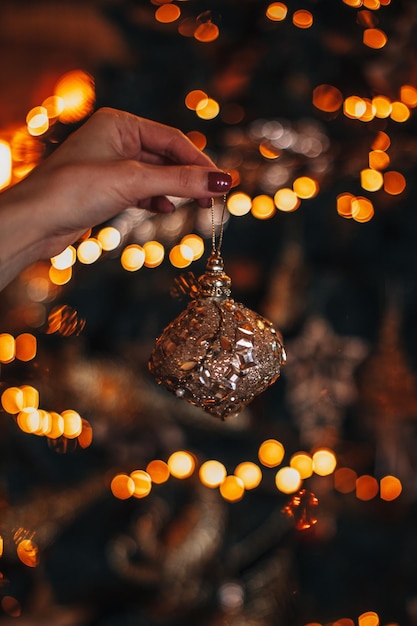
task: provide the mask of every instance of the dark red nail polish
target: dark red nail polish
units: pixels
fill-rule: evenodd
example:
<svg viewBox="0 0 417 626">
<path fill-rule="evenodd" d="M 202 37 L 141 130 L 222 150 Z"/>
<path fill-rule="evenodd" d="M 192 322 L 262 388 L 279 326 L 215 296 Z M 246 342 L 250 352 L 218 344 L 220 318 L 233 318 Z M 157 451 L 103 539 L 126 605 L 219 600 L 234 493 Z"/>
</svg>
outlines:
<svg viewBox="0 0 417 626">
<path fill-rule="evenodd" d="M 221 192 L 225 193 L 231 188 L 232 179 L 230 175 L 224 172 L 218 171 L 208 172 L 208 191 L 215 193 L 216 192 Z"/>
</svg>

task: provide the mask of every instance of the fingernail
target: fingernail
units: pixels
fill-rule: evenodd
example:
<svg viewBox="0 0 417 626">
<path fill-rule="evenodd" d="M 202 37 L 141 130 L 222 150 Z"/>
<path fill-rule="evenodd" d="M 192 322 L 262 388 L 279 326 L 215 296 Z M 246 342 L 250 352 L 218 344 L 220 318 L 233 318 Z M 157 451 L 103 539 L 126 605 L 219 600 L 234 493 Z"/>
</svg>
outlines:
<svg viewBox="0 0 417 626">
<path fill-rule="evenodd" d="M 224 172 L 218 171 L 208 172 L 208 191 L 213 192 L 226 192 L 231 188 L 232 179 L 230 175 Z"/>
</svg>

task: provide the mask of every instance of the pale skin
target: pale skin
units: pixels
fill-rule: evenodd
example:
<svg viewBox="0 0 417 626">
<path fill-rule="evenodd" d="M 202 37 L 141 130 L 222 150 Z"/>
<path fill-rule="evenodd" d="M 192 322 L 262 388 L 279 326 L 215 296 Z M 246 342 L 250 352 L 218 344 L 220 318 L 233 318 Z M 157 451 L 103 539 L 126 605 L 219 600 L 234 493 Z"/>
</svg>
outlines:
<svg viewBox="0 0 417 626">
<path fill-rule="evenodd" d="M 178 129 L 114 109 L 104 108 L 94 113 L 88 121 L 64 142 L 25 179 L 0 194 L 0 290 L 13 280 L 22 270 L 33 262 L 55 256 L 82 237 L 85 232 L 113 217 L 128 207 L 138 207 L 160 213 L 171 213 L 175 208 L 166 196 L 196 199 L 201 206 L 208 207 L 212 197 L 221 196 L 230 189 L 231 177 L 223 172 Z"/>
</svg>

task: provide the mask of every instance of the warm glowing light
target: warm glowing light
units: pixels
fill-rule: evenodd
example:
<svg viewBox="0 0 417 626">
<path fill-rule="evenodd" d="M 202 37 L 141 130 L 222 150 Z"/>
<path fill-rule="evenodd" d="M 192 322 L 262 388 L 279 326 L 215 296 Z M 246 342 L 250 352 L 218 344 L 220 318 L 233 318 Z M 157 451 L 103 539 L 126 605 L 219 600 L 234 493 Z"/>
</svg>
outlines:
<svg viewBox="0 0 417 626">
<path fill-rule="evenodd" d="M 6 187 L 10 184 L 12 177 L 12 154 L 10 144 L 6 141 L 0 139 L 0 190 Z"/>
<path fill-rule="evenodd" d="M 374 192 L 382 188 L 383 184 L 383 175 L 377 170 L 365 168 L 360 173 L 360 179 L 362 188 L 368 191 Z"/>
<path fill-rule="evenodd" d="M 376 136 L 371 146 L 372 150 L 378 150 L 387 151 L 390 146 L 391 141 L 389 136 L 384 132 L 383 131 L 379 131 Z"/>
<path fill-rule="evenodd" d="M 72 439 L 77 437 L 81 434 L 82 430 L 82 420 L 80 415 L 75 411 L 70 409 L 61 412 L 64 422 L 64 428 L 63 435 L 69 439 Z"/>
<path fill-rule="evenodd" d="M 241 463 L 236 467 L 234 472 L 235 476 L 239 477 L 242 481 L 246 490 L 250 490 L 258 487 L 262 479 L 262 472 L 259 466 L 252 462 L 247 461 Z"/>
<path fill-rule="evenodd" d="M 13 361 L 15 357 L 15 340 L 13 336 L 9 333 L 0 333 L 0 363 L 5 363 L 3 364 L 9 363 Z"/>
<path fill-rule="evenodd" d="M 296 492 L 299 488 L 302 482 L 301 476 L 298 471 L 294 468 L 287 466 L 281 468 L 277 473 L 275 477 L 275 482 L 278 490 L 282 492 L 288 494 Z"/>
<path fill-rule="evenodd" d="M 400 89 L 400 100 L 406 105 L 410 108 L 414 108 L 417 107 L 417 88 L 413 86 L 409 85 L 403 85 Z"/>
<path fill-rule="evenodd" d="M 369 122 L 373 120 L 375 116 L 375 108 L 371 100 L 367 98 L 363 98 L 363 100 L 366 106 L 365 111 L 358 119 L 363 122 Z"/>
<path fill-rule="evenodd" d="M 189 452 L 185 451 L 179 451 L 172 453 L 167 462 L 171 475 L 177 478 L 183 479 L 188 477 L 192 475 L 195 469 L 195 460 L 193 456 Z"/>
<path fill-rule="evenodd" d="M 149 462 L 146 468 L 146 472 L 150 475 L 152 482 L 156 484 L 160 484 L 164 483 L 169 479 L 170 473 L 167 463 L 158 459 L 156 459 Z"/>
<path fill-rule="evenodd" d="M 304 479 L 309 478 L 313 473 L 313 461 L 310 455 L 306 453 L 302 452 L 297 453 L 293 454 L 290 460 L 290 467 L 291 467 L 297 470 L 301 478 Z"/>
<path fill-rule="evenodd" d="M 343 110 L 346 117 L 354 119 L 358 119 L 365 114 L 367 107 L 366 102 L 361 98 L 357 96 L 350 96 L 345 99 L 343 106 Z"/>
<path fill-rule="evenodd" d="M 171 4 L 164 4 L 158 8 L 155 12 L 155 18 L 158 22 L 163 23 L 171 23 L 175 21 L 179 18 L 181 14 L 181 10 L 177 5 Z"/>
<path fill-rule="evenodd" d="M 335 454 L 331 450 L 323 448 L 315 451 L 312 456 L 313 466 L 313 472 L 321 476 L 325 476 L 329 475 L 333 473 L 336 467 L 336 459 Z"/>
<path fill-rule="evenodd" d="M 281 188 L 275 193 L 274 198 L 274 203 L 278 209 L 284 212 L 288 212 L 295 211 L 300 206 L 300 201 L 296 193 L 292 189 L 288 188 Z"/>
<path fill-rule="evenodd" d="M 266 142 L 261 142 L 259 146 L 259 151 L 262 156 L 267 159 L 272 160 L 277 159 L 281 154 L 282 153 L 280 149 L 272 145 L 269 141 L 264 141 Z"/>
<path fill-rule="evenodd" d="M 235 192 L 228 196 L 227 201 L 227 208 L 229 212 L 233 215 L 238 216 L 242 216 L 250 212 L 252 204 L 252 200 L 246 193 L 240 192 Z"/>
<path fill-rule="evenodd" d="M 101 245 L 103 250 L 107 251 L 111 251 L 117 248 L 121 241 L 121 233 L 115 228 L 111 226 L 108 226 L 103 228 L 98 232 L 97 237 L 98 240 Z"/>
<path fill-rule="evenodd" d="M 292 19 L 294 25 L 299 28 L 306 29 L 311 27 L 313 23 L 313 16 L 311 12 L 305 9 L 301 9 L 294 12 Z"/>
<path fill-rule="evenodd" d="M 86 420 L 82 418 L 82 430 L 78 438 L 78 443 L 81 448 L 85 449 L 89 447 L 92 443 L 93 439 L 93 430 L 91 424 Z"/>
<path fill-rule="evenodd" d="M 337 195 L 337 211 L 340 216 L 347 218 L 352 218 L 352 201 L 354 198 L 353 194 L 347 192 Z"/>
<path fill-rule="evenodd" d="M 230 475 L 225 478 L 225 479 L 221 484 L 219 488 L 221 496 L 227 501 L 232 502 L 236 502 L 240 501 L 243 497 L 245 490 L 243 481 L 238 476 Z"/>
<path fill-rule="evenodd" d="M 46 109 L 47 115 L 50 120 L 54 120 L 59 117 L 59 115 L 63 112 L 65 104 L 61 98 L 57 96 L 48 96 L 42 103 L 42 107 Z"/>
<path fill-rule="evenodd" d="M 343 96 L 339 89 L 331 85 L 326 84 L 322 84 L 313 89 L 313 105 L 318 109 L 325 112 L 335 112 L 339 110 L 343 103 Z"/>
<path fill-rule="evenodd" d="M 20 388 L 23 394 L 23 409 L 28 408 L 39 408 L 39 391 L 34 387 L 30 385 L 21 385 Z"/>
<path fill-rule="evenodd" d="M 160 243 L 156 241 L 148 241 L 143 245 L 143 249 L 145 256 L 144 265 L 149 268 L 154 268 L 160 265 L 164 258 L 165 253 L 164 246 Z"/>
<path fill-rule="evenodd" d="M 48 438 L 52 439 L 56 439 L 62 436 L 64 432 L 64 418 L 58 413 L 50 410 L 51 422 L 51 426 L 47 434 Z"/>
<path fill-rule="evenodd" d="M 219 37 L 219 30 L 218 26 L 214 23 L 209 21 L 210 22 L 205 22 L 198 25 L 194 31 L 193 35 L 195 39 L 201 42 L 205 42 L 206 43 L 214 41 Z"/>
<path fill-rule="evenodd" d="M 145 259 L 145 251 L 143 247 L 137 244 L 132 244 L 127 246 L 126 246 L 122 252 L 120 260 L 122 266 L 125 270 L 133 272 L 138 270 L 143 267 Z"/>
<path fill-rule="evenodd" d="M 33 334 L 29 333 L 23 333 L 16 337 L 15 342 L 15 354 L 17 359 L 24 362 L 27 362 L 35 358 L 37 350 L 37 342 L 36 338 Z"/>
<path fill-rule="evenodd" d="M 402 491 L 402 486 L 401 482 L 398 478 L 388 475 L 383 477 L 380 481 L 380 498 L 386 501 L 390 501 L 394 500 L 399 497 Z"/>
<path fill-rule="evenodd" d="M 41 435 L 43 436 L 48 434 L 51 429 L 52 425 L 52 418 L 49 412 L 41 409 L 38 409 L 39 414 L 40 418 L 39 428 L 35 432 L 34 434 Z"/>
<path fill-rule="evenodd" d="M 191 110 L 196 110 L 197 106 L 201 105 L 203 108 L 207 104 L 208 98 L 207 94 L 201 90 L 192 90 L 186 95 L 185 102 L 186 107 Z"/>
<path fill-rule="evenodd" d="M 72 276 L 72 266 L 62 270 L 60 270 L 52 266 L 51 266 L 48 273 L 49 278 L 52 283 L 56 285 L 63 285 L 67 283 L 71 280 Z"/>
<path fill-rule="evenodd" d="M 390 157 L 385 151 L 381 150 L 372 150 L 369 154 L 368 158 L 369 160 L 369 164 L 370 168 L 377 170 L 382 170 L 386 168 L 390 163 Z"/>
<path fill-rule="evenodd" d="M 363 0 L 341 0 L 347 5 L 355 8 L 359 8 L 362 6 Z"/>
<path fill-rule="evenodd" d="M 110 486 L 111 491 L 116 498 L 123 500 L 130 498 L 133 494 L 135 490 L 135 485 L 134 481 L 131 477 L 124 473 L 120 473 L 113 477 Z"/>
<path fill-rule="evenodd" d="M 389 171 L 384 173 L 384 191 L 391 195 L 396 195 L 401 194 L 404 190 L 406 186 L 406 180 L 404 176 L 400 172 L 394 171 Z"/>
<path fill-rule="evenodd" d="M 381 4 L 380 0 L 363 0 L 363 6 L 371 10 L 377 10 L 380 8 Z"/>
<path fill-rule="evenodd" d="M 374 49 L 378 49 L 383 48 L 386 44 L 388 40 L 386 34 L 382 30 L 373 28 L 369 28 L 364 30 L 363 37 L 363 43 L 367 46 Z"/>
<path fill-rule="evenodd" d="M 381 96 L 376 96 L 371 100 L 375 108 L 375 116 L 379 118 L 388 118 L 392 110 L 392 105 L 391 100 L 387 97 L 380 95 Z"/>
<path fill-rule="evenodd" d="M 40 561 L 39 550 L 36 544 L 30 539 L 24 539 L 18 543 L 16 551 L 18 557 L 23 564 L 29 567 L 37 567 Z"/>
<path fill-rule="evenodd" d="M 285 453 L 284 447 L 282 443 L 274 439 L 269 439 L 262 442 L 258 450 L 258 457 L 260 461 L 264 466 L 269 467 L 275 467 L 281 463 Z"/>
<path fill-rule="evenodd" d="M 336 469 L 334 476 L 334 483 L 335 489 L 341 493 L 350 493 L 356 490 L 357 473 L 354 470 L 346 467 Z"/>
<path fill-rule="evenodd" d="M 293 189 L 297 196 L 301 199 L 309 199 L 314 197 L 317 195 L 319 188 L 317 181 L 307 176 L 302 176 L 294 180 L 293 185 Z"/>
<path fill-rule="evenodd" d="M 372 202 L 368 199 L 364 197 L 359 196 L 352 199 L 352 217 L 356 222 L 364 223 L 371 220 L 374 215 L 374 208 Z"/>
<path fill-rule="evenodd" d="M 64 123 L 73 123 L 81 120 L 92 112 L 95 100 L 95 91 L 93 78 L 85 72 L 80 70 L 75 70 L 69 72 L 61 77 L 55 86 L 54 95 L 60 98 L 63 102 L 63 109 L 59 116 L 60 121 Z"/>
<path fill-rule="evenodd" d="M 39 136 L 43 134 L 48 130 L 49 126 L 49 120 L 48 113 L 45 107 L 38 106 L 31 109 L 27 115 L 26 118 L 27 129 L 30 135 L 35 136 Z"/>
<path fill-rule="evenodd" d="M 258 219 L 265 220 L 271 218 L 276 212 L 276 208 L 273 199 L 269 196 L 265 194 L 261 194 L 253 198 L 251 208 L 251 212 L 254 217 Z"/>
<path fill-rule="evenodd" d="M 18 414 L 16 420 L 17 424 L 22 431 L 26 433 L 33 434 L 39 430 L 41 426 L 41 414 L 37 409 L 33 408 L 23 408 Z"/>
<path fill-rule="evenodd" d="M 266 12 L 266 17 L 273 21 L 281 21 L 285 19 L 287 15 L 288 9 L 284 3 L 280 2 L 273 2 L 267 7 Z"/>
<path fill-rule="evenodd" d="M 24 402 L 24 397 L 23 393 L 21 389 L 17 387 L 7 387 L 3 392 L 1 396 L 1 404 L 4 410 L 8 413 L 13 415 L 17 413 L 22 410 Z"/>
<path fill-rule="evenodd" d="M 377 480 L 373 477 L 369 475 L 362 475 L 357 478 L 356 483 L 356 497 L 361 500 L 365 501 L 373 499 L 377 495 L 379 490 L 379 486 Z"/>
<path fill-rule="evenodd" d="M 134 470 L 130 475 L 134 483 L 134 489 L 133 496 L 137 498 L 142 498 L 148 496 L 151 491 L 152 487 L 152 481 L 150 475 L 146 471 L 142 470 Z"/>
<path fill-rule="evenodd" d="M 181 243 L 174 246 L 170 251 L 169 255 L 169 259 L 171 263 L 174 267 L 180 268 L 184 268 L 190 265 L 193 260 L 193 250 L 186 244 Z"/>
<path fill-rule="evenodd" d="M 379 617 L 377 613 L 372 611 L 368 611 L 368 612 L 361 614 L 358 618 L 358 626 L 379 626 L 380 622 Z"/>
<path fill-rule="evenodd" d="M 217 101 L 212 98 L 207 98 L 207 100 L 199 102 L 196 108 L 196 113 L 198 117 L 205 120 L 209 120 L 213 119 L 218 115 L 220 111 L 220 107 Z"/>
<path fill-rule="evenodd" d="M 203 485 L 204 485 L 210 488 L 214 488 L 219 486 L 222 484 L 226 477 L 227 472 L 225 466 L 221 462 L 214 460 L 208 460 L 202 464 L 199 470 L 199 477 Z"/>
<path fill-rule="evenodd" d="M 193 261 L 197 260 L 203 256 L 205 248 L 204 244 L 204 240 L 199 235 L 193 234 L 187 234 L 182 238 L 181 243 L 187 246 L 192 249 L 193 255 Z"/>
<path fill-rule="evenodd" d="M 392 109 L 390 114 L 390 118 L 394 121 L 401 123 L 407 121 L 410 117 L 411 113 L 409 108 L 402 102 L 397 101 L 392 103 Z"/>
<path fill-rule="evenodd" d="M 100 243 L 97 239 L 93 238 L 88 238 L 80 243 L 77 249 L 77 257 L 80 262 L 84 264 L 92 264 L 98 260 L 102 253 L 102 247 Z"/>
<path fill-rule="evenodd" d="M 75 248 L 73 246 L 69 246 L 64 250 L 60 254 L 53 257 L 50 260 L 53 267 L 59 270 L 64 270 L 74 265 L 76 261 L 77 256 Z"/>
<path fill-rule="evenodd" d="M 187 136 L 198 149 L 202 151 L 206 148 L 207 144 L 207 138 L 202 132 L 198 131 L 188 131 Z"/>
</svg>

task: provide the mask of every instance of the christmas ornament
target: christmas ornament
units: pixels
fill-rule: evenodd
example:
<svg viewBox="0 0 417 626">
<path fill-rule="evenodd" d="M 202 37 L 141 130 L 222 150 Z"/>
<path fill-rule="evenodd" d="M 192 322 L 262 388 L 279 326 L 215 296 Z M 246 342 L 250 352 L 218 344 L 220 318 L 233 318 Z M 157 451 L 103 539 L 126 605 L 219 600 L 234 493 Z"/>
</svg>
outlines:
<svg viewBox="0 0 417 626">
<path fill-rule="evenodd" d="M 318 522 L 316 513 L 319 502 L 314 493 L 302 488 L 298 493 L 294 494 L 290 500 L 283 509 L 283 513 L 294 521 L 294 527 L 298 530 L 307 530 Z"/>
<path fill-rule="evenodd" d="M 279 378 L 281 366 L 287 361 L 281 335 L 271 322 L 231 298 L 231 279 L 225 274 L 223 260 L 220 254 L 223 231 L 221 226 L 218 246 L 216 241 L 212 203 L 212 251 L 207 263 L 206 272 L 191 285 L 190 294 L 192 298 L 185 311 L 166 327 L 157 341 L 149 361 L 149 368 L 158 383 L 164 386 L 178 397 L 200 407 L 210 414 L 223 420 L 230 415 L 238 413 L 259 394 Z"/>
</svg>

